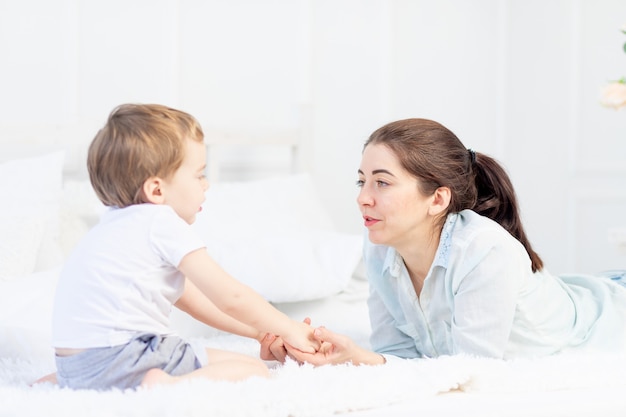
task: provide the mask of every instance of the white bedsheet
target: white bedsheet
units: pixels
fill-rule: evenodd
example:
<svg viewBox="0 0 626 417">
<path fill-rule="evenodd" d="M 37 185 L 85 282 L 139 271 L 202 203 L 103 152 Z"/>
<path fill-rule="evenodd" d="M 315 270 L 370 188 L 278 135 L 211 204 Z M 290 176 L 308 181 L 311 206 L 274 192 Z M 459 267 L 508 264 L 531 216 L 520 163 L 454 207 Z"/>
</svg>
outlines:
<svg viewBox="0 0 626 417">
<path fill-rule="evenodd" d="M 150 390 L 97 392 L 64 390 L 48 384 L 29 388 L 28 383 L 48 369 L 42 362 L 25 359 L 0 359 L 0 416 L 201 416 L 330 416 L 340 412 L 355 417 L 388 416 L 559 416 L 623 416 L 626 405 L 623 376 L 626 369 L 626 357 L 584 356 L 572 355 L 510 362 L 464 357 L 442 357 L 437 359 L 392 363 L 382 366 L 329 366 L 314 368 L 289 362 L 283 366 L 274 365 L 270 379 L 253 378 L 239 383 L 203 381 L 199 380 L 174 386 L 154 388 Z M 258 347 L 255 342 L 233 336 L 216 336 L 202 341 L 208 346 L 230 349 L 255 355 Z"/>
<path fill-rule="evenodd" d="M 531 360 L 504 361 L 460 356 L 392 363 L 382 366 L 329 366 L 314 368 L 289 362 L 283 366 L 271 361 L 272 373 L 269 379 L 254 378 L 240 383 L 197 381 L 149 390 L 100 392 L 63 390 L 49 384 L 28 386 L 37 378 L 54 370 L 52 350 L 46 343 L 49 334 L 45 329 L 45 317 L 51 307 L 49 300 L 53 289 L 55 270 L 36 275 L 22 282 L 2 283 L 2 290 L 12 289 L 12 293 L 0 291 L 0 303 L 15 310 L 12 315 L 0 316 L 0 336 L 3 340 L 0 358 L 0 416 L 205 416 L 331 416 L 342 412 L 352 417 L 393 416 L 569 416 L 626 416 L 626 379 L 626 354 L 617 356 L 569 354 Z M 360 343 L 366 344 L 369 331 L 365 301 L 368 285 L 360 278 L 356 278 L 344 293 L 318 301 L 277 306 L 298 320 L 310 315 L 315 324 L 323 324 L 334 330 L 349 334 Z M 257 356 L 259 347 L 255 341 L 214 331 L 180 316 L 178 324 L 194 342 Z"/>
</svg>

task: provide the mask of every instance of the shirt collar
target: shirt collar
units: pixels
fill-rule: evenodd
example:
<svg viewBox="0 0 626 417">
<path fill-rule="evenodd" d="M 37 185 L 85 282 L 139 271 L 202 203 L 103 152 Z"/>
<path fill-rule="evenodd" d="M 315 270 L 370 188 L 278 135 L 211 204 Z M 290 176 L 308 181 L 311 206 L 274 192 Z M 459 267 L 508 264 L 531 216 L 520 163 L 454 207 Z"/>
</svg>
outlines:
<svg viewBox="0 0 626 417">
<path fill-rule="evenodd" d="M 447 218 L 442 229 L 438 248 L 434 259 L 433 266 L 440 266 L 444 268 L 448 267 L 450 256 L 450 248 L 452 241 L 453 228 L 458 218 L 458 213 L 450 213 Z"/>
<path fill-rule="evenodd" d="M 454 226 L 458 217 L 458 213 L 450 213 L 447 218 L 442 229 L 438 248 L 433 262 L 433 266 L 440 266 L 444 268 L 448 267 L 450 256 L 450 248 L 452 240 L 452 234 Z M 385 259 L 383 265 L 383 271 L 387 271 L 392 277 L 399 277 L 403 264 L 403 260 L 398 252 L 393 247 L 388 247 Z"/>
<path fill-rule="evenodd" d="M 389 246 L 383 265 L 383 271 L 387 271 L 391 276 L 396 278 L 399 277 L 401 269 L 403 264 L 403 260 L 398 252 L 393 248 Z"/>
</svg>

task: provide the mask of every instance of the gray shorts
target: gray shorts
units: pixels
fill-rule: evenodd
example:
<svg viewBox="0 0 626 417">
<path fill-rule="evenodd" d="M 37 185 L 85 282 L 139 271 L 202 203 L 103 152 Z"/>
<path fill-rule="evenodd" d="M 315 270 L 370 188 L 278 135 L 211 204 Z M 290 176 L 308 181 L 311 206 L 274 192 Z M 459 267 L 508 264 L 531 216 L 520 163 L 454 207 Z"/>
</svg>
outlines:
<svg viewBox="0 0 626 417">
<path fill-rule="evenodd" d="M 203 366 L 190 345 L 176 336 L 159 336 L 151 334 L 144 334 L 133 339 L 127 344 L 112 347 L 92 348 L 71 356 L 56 356 L 57 379 L 60 386 L 75 389 L 84 389 L 107 390 L 113 388 L 123 389 L 134 388 L 139 386 L 148 370 L 158 368 L 174 376 L 186 374 Z"/>
</svg>

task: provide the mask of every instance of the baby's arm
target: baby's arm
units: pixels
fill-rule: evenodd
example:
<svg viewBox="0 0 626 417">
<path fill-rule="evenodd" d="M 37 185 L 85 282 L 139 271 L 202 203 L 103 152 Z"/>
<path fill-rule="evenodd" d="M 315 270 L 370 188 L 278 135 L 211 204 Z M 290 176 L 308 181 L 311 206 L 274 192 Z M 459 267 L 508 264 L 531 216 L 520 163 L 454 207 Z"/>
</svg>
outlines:
<svg viewBox="0 0 626 417">
<path fill-rule="evenodd" d="M 263 338 L 265 334 L 252 327 L 237 320 L 223 312 L 188 279 L 185 279 L 185 289 L 183 294 L 175 304 L 175 306 L 200 321 L 217 329 L 238 335 L 255 339 L 260 342 Z"/>
<path fill-rule="evenodd" d="M 313 337 L 312 328 L 307 324 L 295 321 L 269 304 L 263 297 L 252 289 L 233 278 L 216 263 L 203 248 L 187 254 L 182 260 L 178 269 L 187 276 L 189 280 L 225 314 L 259 331 L 272 333 L 280 336 L 289 344 L 304 352 L 313 353 L 319 348 L 319 342 Z"/>
</svg>

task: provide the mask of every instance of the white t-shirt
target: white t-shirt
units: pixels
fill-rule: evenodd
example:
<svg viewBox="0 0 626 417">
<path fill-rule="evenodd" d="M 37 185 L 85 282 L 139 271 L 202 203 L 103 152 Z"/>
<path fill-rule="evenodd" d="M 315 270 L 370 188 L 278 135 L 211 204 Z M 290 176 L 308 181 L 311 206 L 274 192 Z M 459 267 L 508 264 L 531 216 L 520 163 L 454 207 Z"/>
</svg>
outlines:
<svg viewBox="0 0 626 417">
<path fill-rule="evenodd" d="M 171 333 L 169 316 L 173 305 L 184 291 L 184 276 L 177 268 L 184 256 L 206 246 L 189 225 L 175 213 L 171 207 L 164 205 L 142 204 L 107 211 L 99 222 L 79 243 L 62 270 L 56 292 L 52 322 L 53 346 L 63 348 L 88 348 L 114 346 L 126 343 L 138 334 L 147 333 L 162 335 Z"/>
</svg>

